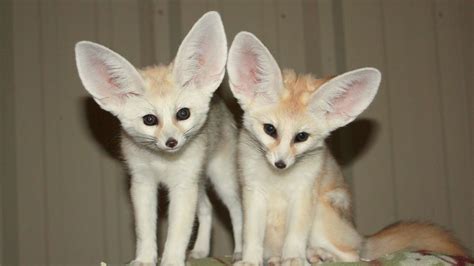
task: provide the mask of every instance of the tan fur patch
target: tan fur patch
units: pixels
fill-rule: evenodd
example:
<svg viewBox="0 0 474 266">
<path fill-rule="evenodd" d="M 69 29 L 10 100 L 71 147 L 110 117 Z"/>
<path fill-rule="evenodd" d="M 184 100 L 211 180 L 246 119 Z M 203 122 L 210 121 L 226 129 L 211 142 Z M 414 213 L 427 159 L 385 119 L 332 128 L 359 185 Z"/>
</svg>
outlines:
<svg viewBox="0 0 474 266">
<path fill-rule="evenodd" d="M 347 185 L 344 181 L 342 174 L 339 169 L 337 164 L 332 157 L 329 150 L 325 150 L 323 158 L 323 163 L 321 167 L 321 171 L 319 176 L 316 181 L 314 194 L 317 195 L 317 200 L 326 204 L 332 208 L 339 216 L 341 218 L 349 222 L 352 222 L 352 209 L 350 197 L 350 191 Z M 335 193 L 346 194 L 349 201 L 342 205 L 338 204 L 334 200 L 330 195 Z"/>
<path fill-rule="evenodd" d="M 296 156 L 297 150 L 294 144 L 295 143 L 292 143 L 290 149 L 290 153 L 292 156 Z"/>
<path fill-rule="evenodd" d="M 400 222 L 389 226 L 376 233 L 368 238 L 367 246 L 365 252 L 364 257 L 369 259 L 374 258 L 403 249 L 420 250 L 427 250 L 454 256 L 467 256 L 467 251 L 451 233 L 443 228 L 429 223 L 419 222 Z"/>
<path fill-rule="evenodd" d="M 163 130 L 163 123 L 158 123 L 158 125 L 154 133 L 154 136 L 158 138 L 161 134 L 162 128 Z"/>
<path fill-rule="evenodd" d="M 174 80 L 172 76 L 172 72 L 173 64 L 168 65 L 150 66 L 139 71 L 145 83 L 147 92 L 148 92 L 159 97 L 169 93 L 174 89 L 176 85 L 175 86 Z"/>
<path fill-rule="evenodd" d="M 325 217 L 319 218 L 325 220 L 325 226 L 326 230 L 331 233 L 327 234 L 331 243 L 341 252 L 347 253 L 351 253 L 356 252 L 358 247 L 353 245 L 352 241 L 347 241 L 348 234 L 347 233 L 353 230 L 349 222 L 343 219 L 341 221 L 339 210 L 335 209 L 332 205 L 327 202 L 321 202 L 322 206 L 327 209 Z"/>
<path fill-rule="evenodd" d="M 276 151 L 274 150 L 277 149 L 279 145 L 281 140 L 280 140 L 279 136 L 275 141 L 268 146 L 268 149 L 272 152 Z"/>
<path fill-rule="evenodd" d="M 288 112 L 297 114 L 298 113 L 304 111 L 307 107 L 312 95 L 320 86 L 326 82 L 331 79 L 331 77 L 319 79 L 317 79 L 310 74 L 296 74 L 294 70 L 287 69 L 283 71 L 283 84 L 284 86 L 280 108 Z"/>
</svg>

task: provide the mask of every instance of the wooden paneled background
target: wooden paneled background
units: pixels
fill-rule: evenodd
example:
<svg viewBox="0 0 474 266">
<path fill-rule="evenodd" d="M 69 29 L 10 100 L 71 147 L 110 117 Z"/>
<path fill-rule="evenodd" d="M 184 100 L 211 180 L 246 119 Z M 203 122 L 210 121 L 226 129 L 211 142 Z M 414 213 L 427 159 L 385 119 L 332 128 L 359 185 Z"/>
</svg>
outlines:
<svg viewBox="0 0 474 266">
<path fill-rule="evenodd" d="M 74 60 L 74 44 L 80 40 L 92 40 L 110 47 L 126 57 L 138 67 L 172 60 L 179 44 L 196 19 L 207 10 L 218 10 L 222 15 L 230 43 L 236 33 L 243 30 L 254 32 L 269 48 L 281 66 L 322 75 L 337 73 L 363 66 L 375 66 L 383 72 L 383 82 L 375 101 L 359 120 L 336 132 L 331 141 L 354 192 L 356 224 L 366 235 L 400 219 L 419 219 L 432 221 L 451 229 L 471 251 L 474 247 L 474 120 L 473 47 L 474 1 L 469 0 L 313 1 L 298 0 L 228 1 L 168 1 L 152 0 L 134 1 L 112 0 L 97 1 L 83 0 L 1 0 L 0 5 L 0 181 L 0 262 L 7 265 L 126 262 L 132 259 L 134 246 L 133 223 L 127 189 L 127 178 L 117 150 L 118 123 L 112 116 L 101 110 L 89 97 L 79 81 Z M 214 221 L 213 255 L 230 254 L 232 245 L 226 213 L 221 211 Z M 165 236 L 166 223 L 160 225 L 160 235 Z M 229 96 L 226 84 L 221 93 Z"/>
</svg>

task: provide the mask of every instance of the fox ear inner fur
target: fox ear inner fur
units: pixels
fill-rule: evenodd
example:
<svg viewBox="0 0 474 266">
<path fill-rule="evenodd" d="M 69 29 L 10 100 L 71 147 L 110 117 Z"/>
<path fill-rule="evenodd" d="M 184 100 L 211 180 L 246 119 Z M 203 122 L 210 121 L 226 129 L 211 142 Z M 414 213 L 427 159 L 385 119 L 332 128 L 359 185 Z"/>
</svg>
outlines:
<svg viewBox="0 0 474 266">
<path fill-rule="evenodd" d="M 84 86 L 98 104 L 104 109 L 111 112 L 116 115 L 123 104 L 126 97 L 143 93 L 143 81 L 140 75 L 133 65 L 117 53 L 99 44 L 87 41 L 81 41 L 76 44 L 75 48 L 76 62 L 80 78 Z"/>
<path fill-rule="evenodd" d="M 231 89 L 234 95 L 238 100 L 244 109 L 252 103 L 261 104 L 270 104 L 278 101 L 283 85 L 281 71 L 276 61 L 266 47 L 253 34 L 246 32 L 240 32 L 235 38 L 229 51 L 229 55 L 227 67 Z"/>
<path fill-rule="evenodd" d="M 207 13 L 198 20 L 184 39 L 178 50 L 174 63 L 173 70 L 173 75 L 176 82 L 180 87 L 185 88 L 189 87 L 202 89 L 209 93 L 213 93 L 221 83 L 225 73 L 225 67 L 227 56 L 227 42 L 223 24 L 220 17 L 217 12 L 212 11 Z"/>
<path fill-rule="evenodd" d="M 352 121 L 367 108 L 374 98 L 378 90 L 381 79 L 381 74 L 376 68 L 361 68 L 340 75 L 330 80 L 321 86 L 316 92 L 313 97 L 311 107 L 312 111 L 318 115 L 324 115 L 330 129 L 331 130 L 344 126 Z"/>
</svg>

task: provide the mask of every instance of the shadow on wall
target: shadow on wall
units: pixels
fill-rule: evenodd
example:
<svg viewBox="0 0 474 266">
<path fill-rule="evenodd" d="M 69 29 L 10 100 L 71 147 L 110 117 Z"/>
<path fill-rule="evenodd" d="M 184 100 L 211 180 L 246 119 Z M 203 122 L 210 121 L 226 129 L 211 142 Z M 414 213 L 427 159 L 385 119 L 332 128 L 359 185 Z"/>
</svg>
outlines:
<svg viewBox="0 0 474 266">
<path fill-rule="evenodd" d="M 120 145 L 120 134 L 121 128 L 120 123 L 118 119 L 108 112 L 101 109 L 99 105 L 94 101 L 92 97 L 88 97 L 83 99 L 83 104 L 85 111 L 86 121 L 90 130 L 90 132 L 94 139 L 101 147 L 106 154 L 114 159 L 122 161 L 123 159 L 121 152 Z"/>
<path fill-rule="evenodd" d="M 379 125 L 375 120 L 362 118 L 356 120 L 344 127 L 340 128 L 333 132 L 327 140 L 327 143 L 332 153 L 341 167 L 345 167 L 349 166 L 356 161 L 356 159 L 362 156 L 374 143 L 377 137 L 379 129 Z"/>
</svg>

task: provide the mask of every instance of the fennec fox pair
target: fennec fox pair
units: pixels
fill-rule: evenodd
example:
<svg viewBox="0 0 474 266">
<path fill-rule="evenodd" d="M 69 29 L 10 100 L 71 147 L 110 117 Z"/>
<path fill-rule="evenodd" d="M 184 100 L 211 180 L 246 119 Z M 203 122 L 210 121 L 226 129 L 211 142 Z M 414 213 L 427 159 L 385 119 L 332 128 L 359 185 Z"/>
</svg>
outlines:
<svg viewBox="0 0 474 266">
<path fill-rule="evenodd" d="M 244 110 L 244 127 L 240 133 L 239 160 L 242 171 L 243 202 L 245 211 L 244 259 L 236 264 L 262 264 L 264 256 L 274 263 L 297 264 L 327 260 L 358 261 L 360 251 L 363 258 L 369 258 L 412 245 L 412 240 L 405 232 L 393 243 L 385 243 L 386 239 L 397 238 L 397 227 L 384 231 L 365 241 L 352 226 L 349 192 L 336 163 L 325 146 L 324 141 L 331 131 L 350 122 L 367 107 L 375 95 L 380 81 L 380 72 L 371 68 L 355 70 L 331 79 L 316 79 L 309 75 L 298 75 L 291 71 L 281 72 L 276 62 L 261 42 L 249 33 L 240 33 L 235 39 L 229 52 L 228 69 L 232 91 Z M 89 42 L 79 42 L 76 47 L 76 57 L 79 74 L 84 86 L 99 105 L 119 118 L 122 126 L 122 150 L 131 174 L 131 193 L 135 216 L 137 242 L 135 264 L 155 263 L 157 259 L 156 230 L 157 187 L 160 182 L 168 188 L 170 197 L 168 234 L 160 265 L 183 265 L 196 212 L 200 223 L 196 242 L 190 257 L 198 258 L 207 256 L 209 252 L 212 208 L 206 195 L 202 173 L 208 177 L 229 210 L 232 221 L 235 245 L 234 258 L 239 259 L 242 248 L 242 217 L 236 166 L 237 144 L 237 132 L 231 115 L 219 98 L 211 99 L 214 92 L 222 81 L 227 57 L 227 43 L 221 19 L 216 12 L 209 12 L 197 21 L 183 41 L 173 62 L 166 66 L 156 66 L 138 70 L 118 54 L 102 46 Z M 420 227 L 446 238 L 447 234 L 437 228 L 413 223 L 412 228 Z M 457 252 L 455 244 L 448 239 L 453 251 Z"/>
<path fill-rule="evenodd" d="M 187 247 L 189 242 L 196 213 L 199 221 L 198 235 L 190 257 L 199 258 L 208 256 L 210 243 L 212 208 L 205 191 L 203 173 L 208 177 L 229 211 L 233 227 L 236 258 L 241 252 L 242 213 L 236 169 L 237 132 L 232 115 L 219 98 L 210 99 L 224 78 L 227 55 L 227 41 L 221 19 L 217 12 L 209 12 L 196 22 L 181 44 L 173 63 L 166 66 L 155 66 L 137 70 L 124 58 L 107 48 L 91 42 L 79 42 L 76 46 L 76 57 L 79 74 L 84 86 L 102 108 L 117 116 L 123 128 L 121 147 L 131 175 L 131 197 L 134 210 L 136 233 L 136 257 L 133 263 L 142 264 L 157 263 L 156 225 L 157 215 L 157 187 L 160 182 L 170 191 L 169 224 L 167 237 L 160 265 L 184 265 Z"/>
<path fill-rule="evenodd" d="M 241 171 L 244 216 L 243 247 L 242 260 L 236 265 L 261 265 L 265 259 L 271 264 L 296 265 L 326 261 L 357 261 L 361 259 L 373 259 L 385 254 L 405 248 L 426 249 L 454 255 L 464 255 L 465 251 L 447 232 L 438 227 L 420 223 L 402 223 L 388 228 L 371 237 L 364 238 L 355 229 L 352 223 L 351 202 L 350 192 L 339 167 L 323 142 L 330 132 L 351 122 L 370 104 L 377 92 L 381 79 L 381 73 L 373 68 L 362 68 L 331 78 L 317 79 L 310 75 L 300 75 L 291 70 L 282 71 L 266 47 L 252 34 L 242 31 L 235 38 L 230 48 L 227 68 L 231 90 L 244 111 L 243 124 L 239 141 L 239 164 Z"/>
</svg>

